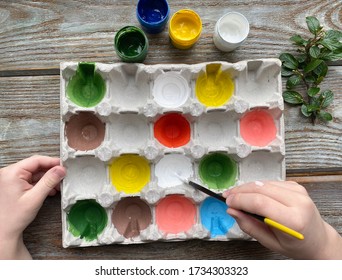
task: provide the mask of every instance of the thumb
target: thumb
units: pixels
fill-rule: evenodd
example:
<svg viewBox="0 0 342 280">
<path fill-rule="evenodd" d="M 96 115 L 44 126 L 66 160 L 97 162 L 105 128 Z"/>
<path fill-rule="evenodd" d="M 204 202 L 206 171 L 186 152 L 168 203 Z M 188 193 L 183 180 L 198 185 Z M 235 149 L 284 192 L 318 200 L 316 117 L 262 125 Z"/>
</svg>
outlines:
<svg viewBox="0 0 342 280">
<path fill-rule="evenodd" d="M 38 204 L 42 204 L 52 189 L 54 189 L 61 181 L 65 176 L 66 174 L 65 168 L 61 166 L 55 166 L 46 172 L 44 175 L 36 184 L 30 191 L 31 196 L 32 200 L 36 202 Z"/>
</svg>

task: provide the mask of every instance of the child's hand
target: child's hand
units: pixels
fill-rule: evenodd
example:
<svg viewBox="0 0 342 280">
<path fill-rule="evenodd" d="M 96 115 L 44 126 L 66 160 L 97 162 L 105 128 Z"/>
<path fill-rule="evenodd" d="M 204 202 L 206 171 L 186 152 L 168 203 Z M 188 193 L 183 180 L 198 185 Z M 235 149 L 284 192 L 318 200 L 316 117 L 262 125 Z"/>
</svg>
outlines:
<svg viewBox="0 0 342 280">
<path fill-rule="evenodd" d="M 245 184 L 229 190 L 223 194 L 229 207 L 227 212 L 236 219 L 241 229 L 257 240 L 263 245 L 268 248 L 289 257 L 297 259 L 342 259 L 342 238 L 335 230 L 322 219 L 319 212 L 314 203 L 309 196 L 305 188 L 294 182 L 282 182 L 256 182 Z M 304 235 L 304 240 L 299 240 L 267 225 L 238 210 L 243 210 L 252 213 L 267 217 L 299 232 Z"/>
<path fill-rule="evenodd" d="M 0 169 L 0 223 L 1 227 L 0 232 L 0 259 L 22 259 L 31 257 L 24 244 L 22 238 L 22 234 L 25 228 L 33 221 L 47 196 L 55 194 L 60 182 L 65 177 L 65 171 L 64 167 L 60 166 L 60 162 L 58 158 L 54 158 L 43 156 L 34 156 Z"/>
</svg>

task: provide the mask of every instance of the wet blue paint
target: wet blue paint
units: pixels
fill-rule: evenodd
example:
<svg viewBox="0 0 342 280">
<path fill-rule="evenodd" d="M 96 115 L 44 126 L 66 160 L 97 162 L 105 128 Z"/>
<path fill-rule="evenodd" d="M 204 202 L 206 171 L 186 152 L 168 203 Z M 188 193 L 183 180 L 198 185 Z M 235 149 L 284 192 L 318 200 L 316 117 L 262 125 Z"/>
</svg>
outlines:
<svg viewBox="0 0 342 280">
<path fill-rule="evenodd" d="M 166 0 L 139 0 L 136 11 L 138 20 L 142 27 L 145 32 L 153 34 L 159 33 L 164 30 L 169 17 L 169 6 Z"/>
<path fill-rule="evenodd" d="M 207 197 L 202 203 L 200 207 L 200 214 L 201 222 L 206 229 L 209 230 L 212 238 L 219 236 L 225 235 L 229 230 L 235 223 L 235 219 L 226 213 L 228 206 L 223 202 L 217 199 L 212 197 Z"/>
</svg>

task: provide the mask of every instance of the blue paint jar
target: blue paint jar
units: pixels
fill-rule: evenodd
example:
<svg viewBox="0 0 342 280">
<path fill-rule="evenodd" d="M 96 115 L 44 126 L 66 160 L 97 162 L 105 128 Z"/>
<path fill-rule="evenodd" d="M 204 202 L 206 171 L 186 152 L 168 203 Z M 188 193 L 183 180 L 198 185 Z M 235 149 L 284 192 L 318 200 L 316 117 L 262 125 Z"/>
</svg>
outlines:
<svg viewBox="0 0 342 280">
<path fill-rule="evenodd" d="M 226 235 L 229 230 L 236 222 L 234 218 L 228 215 L 226 211 L 228 207 L 225 203 L 217 199 L 212 197 L 207 197 L 202 203 L 200 207 L 200 217 L 202 225 L 209 231 L 212 238 Z"/>
<path fill-rule="evenodd" d="M 169 6 L 167 0 L 139 0 L 137 6 L 136 12 L 138 20 L 141 25 L 143 30 L 148 33 L 154 34 L 159 33 L 163 31 L 167 23 L 169 16 Z"/>
</svg>

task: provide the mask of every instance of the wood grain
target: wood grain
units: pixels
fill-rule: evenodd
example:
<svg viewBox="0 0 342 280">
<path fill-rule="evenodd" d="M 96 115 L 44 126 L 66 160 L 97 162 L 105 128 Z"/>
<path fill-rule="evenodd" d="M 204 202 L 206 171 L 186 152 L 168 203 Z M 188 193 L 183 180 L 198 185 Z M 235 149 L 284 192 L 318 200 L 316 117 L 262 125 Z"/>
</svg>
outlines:
<svg viewBox="0 0 342 280">
<path fill-rule="evenodd" d="M 129 0 L 95 1 L 90 0 L 52 1 L 44 1 L 6 0 L 0 2 L 0 71 L 14 71 L 32 69 L 58 69 L 60 61 L 93 61 L 109 63 L 119 61 L 114 51 L 113 44 L 114 35 L 122 27 L 126 25 L 139 25 L 135 15 L 136 1 Z M 175 49 L 170 43 L 168 35 L 168 28 L 158 35 L 149 35 L 150 47 L 145 64 L 168 63 L 193 63 L 218 60 L 234 62 L 245 59 L 257 58 L 276 57 L 284 50 L 294 50 L 288 39 L 294 34 L 308 35 L 304 16 L 316 15 L 327 29 L 331 28 L 342 29 L 342 4 L 341 0 L 281 1 L 227 1 L 219 0 L 196 1 L 189 0 L 185 1 L 170 1 L 171 15 L 176 11 L 185 7 L 193 9 L 201 16 L 203 28 L 199 42 L 190 50 L 186 51 Z M 219 17 L 232 10 L 243 13 L 250 22 L 250 34 L 244 45 L 232 53 L 222 53 L 213 45 L 212 37 L 215 24 Z"/>
<path fill-rule="evenodd" d="M 124 25 L 138 25 L 135 13 L 137 0 L 40 0 L 36 1 L 16 0 L 1 0 L 0 8 L 0 168 L 34 154 L 59 156 L 59 65 L 61 61 L 91 61 L 108 63 L 119 62 L 113 47 L 114 34 Z M 145 64 L 170 63 L 193 63 L 222 60 L 232 62 L 249 59 L 278 57 L 282 51 L 296 51 L 288 39 L 294 34 L 308 35 L 304 16 L 315 15 L 327 29 L 332 28 L 342 30 L 342 0 L 314 0 L 308 1 L 296 0 L 280 1 L 268 0 L 236 1 L 212 0 L 201 1 L 185 0 L 169 0 L 172 14 L 181 8 L 191 8 L 201 16 L 203 28 L 200 40 L 192 49 L 185 51 L 174 48 L 170 42 L 167 29 L 159 35 L 148 35 L 150 46 Z M 285 106 L 286 154 L 287 178 L 304 184 L 325 220 L 342 233 L 342 194 L 341 190 L 342 162 L 342 61 L 333 62 L 322 89 L 330 88 L 335 94 L 335 100 L 331 108 L 335 120 L 327 125 L 312 126 L 309 120 L 302 118 L 297 107 Z M 161 242 L 129 246 L 119 245 L 62 249 L 60 195 L 47 199 L 37 217 L 24 233 L 25 243 L 35 259 L 287 259 L 282 255 L 272 252 L 253 241 L 209 242 L 198 240 L 165 243 Z M 251 30 L 245 44 L 231 53 L 221 53 L 211 41 L 216 20 L 225 13 L 234 10 L 242 13 L 249 19 Z"/>
</svg>

